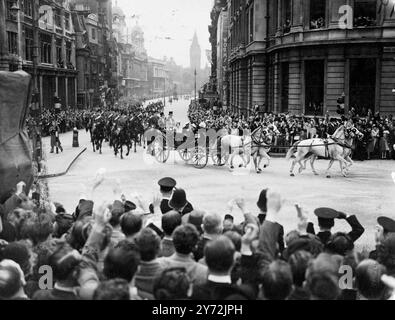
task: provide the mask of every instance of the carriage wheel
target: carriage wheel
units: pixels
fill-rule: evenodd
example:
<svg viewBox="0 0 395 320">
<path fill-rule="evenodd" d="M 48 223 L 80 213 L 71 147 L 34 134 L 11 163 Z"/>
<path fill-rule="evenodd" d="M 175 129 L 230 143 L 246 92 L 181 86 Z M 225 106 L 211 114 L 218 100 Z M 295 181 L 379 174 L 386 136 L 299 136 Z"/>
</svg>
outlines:
<svg viewBox="0 0 395 320">
<path fill-rule="evenodd" d="M 193 155 L 193 151 L 192 153 L 189 149 L 182 149 L 184 150 L 179 150 L 179 152 L 178 152 L 183 161 L 188 162 L 192 159 Z"/>
<path fill-rule="evenodd" d="M 166 163 L 168 159 L 170 154 L 170 150 L 166 148 L 165 141 L 165 139 L 162 135 L 161 137 L 157 137 L 153 143 L 153 145 L 154 155 L 157 161 L 162 163 Z"/>
<path fill-rule="evenodd" d="M 207 166 L 208 160 L 208 154 L 206 148 L 200 147 L 196 147 L 195 151 L 193 155 L 193 159 L 194 167 L 198 169 L 202 169 Z"/>
<path fill-rule="evenodd" d="M 229 158 L 229 155 L 227 154 L 221 154 L 217 152 L 213 152 L 211 155 L 212 160 L 214 164 L 214 165 L 219 166 L 224 166 L 227 162 Z"/>
</svg>

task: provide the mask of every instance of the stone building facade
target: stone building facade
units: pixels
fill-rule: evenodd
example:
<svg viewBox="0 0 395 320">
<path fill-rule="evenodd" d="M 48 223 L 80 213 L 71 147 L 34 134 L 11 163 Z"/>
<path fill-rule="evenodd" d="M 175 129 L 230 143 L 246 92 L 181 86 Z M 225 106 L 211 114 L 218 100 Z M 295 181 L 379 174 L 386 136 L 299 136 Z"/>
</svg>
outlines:
<svg viewBox="0 0 395 320">
<path fill-rule="evenodd" d="M 76 75 L 75 44 L 74 27 L 72 22 L 70 2 L 57 0 L 48 1 L 40 0 L 0 0 L 0 28 L 1 32 L 0 41 L 2 47 L 1 54 L 1 69 L 11 71 L 24 70 L 32 75 L 33 81 L 33 91 L 35 95 L 36 102 L 48 109 L 54 108 L 55 101 L 57 97 L 64 108 L 76 106 Z"/>
<path fill-rule="evenodd" d="M 377 0 L 228 0 L 227 7 L 229 14 L 229 30 L 228 39 L 229 59 L 230 105 L 246 115 L 257 106 L 263 111 L 288 112 L 295 114 L 317 115 L 336 114 L 338 98 L 344 93 L 346 98 L 346 111 L 353 107 L 359 115 L 363 115 L 370 109 L 384 114 L 395 113 L 395 78 L 393 74 L 395 67 L 395 16 L 391 0 L 386 6 Z"/>
</svg>

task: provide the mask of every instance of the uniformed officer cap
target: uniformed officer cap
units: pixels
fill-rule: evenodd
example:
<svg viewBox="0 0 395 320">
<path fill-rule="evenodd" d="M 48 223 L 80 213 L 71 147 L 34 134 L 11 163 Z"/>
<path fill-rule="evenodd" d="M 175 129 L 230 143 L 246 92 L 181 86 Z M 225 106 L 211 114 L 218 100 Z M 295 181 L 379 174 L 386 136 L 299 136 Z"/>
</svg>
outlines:
<svg viewBox="0 0 395 320">
<path fill-rule="evenodd" d="M 329 208 L 317 208 L 314 212 L 317 217 L 318 217 L 318 221 L 320 226 L 326 228 L 332 228 L 334 225 L 334 219 L 335 219 L 339 216 L 339 212 L 333 209 Z"/>
<path fill-rule="evenodd" d="M 177 183 L 176 182 L 173 178 L 167 177 L 160 179 L 158 182 L 159 185 L 161 190 L 165 192 L 169 192 L 173 190 Z"/>
<path fill-rule="evenodd" d="M 382 216 L 377 219 L 378 224 L 382 226 L 385 232 L 395 232 L 395 222 L 393 219 L 386 217 Z"/>
</svg>

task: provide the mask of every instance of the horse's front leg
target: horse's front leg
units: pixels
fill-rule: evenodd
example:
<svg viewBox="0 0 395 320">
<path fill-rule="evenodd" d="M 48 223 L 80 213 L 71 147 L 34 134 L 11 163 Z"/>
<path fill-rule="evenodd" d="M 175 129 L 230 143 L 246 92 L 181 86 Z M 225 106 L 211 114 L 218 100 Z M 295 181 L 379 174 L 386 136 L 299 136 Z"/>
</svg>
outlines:
<svg viewBox="0 0 395 320">
<path fill-rule="evenodd" d="M 255 170 L 259 175 L 262 171 L 259 166 L 258 160 L 258 156 L 257 155 L 253 155 L 253 159 Z"/>
<path fill-rule="evenodd" d="M 123 147 L 121 144 L 120 151 L 120 155 L 121 159 L 125 159 L 123 157 Z"/>
<path fill-rule="evenodd" d="M 267 161 L 267 164 L 264 165 L 264 169 L 265 168 L 269 167 L 271 162 L 271 158 L 267 152 L 266 151 L 262 152 L 264 153 L 264 157 Z"/>
<path fill-rule="evenodd" d="M 290 170 L 290 176 L 293 177 L 295 176 L 294 172 L 294 168 L 295 168 L 297 162 L 296 157 L 294 160 L 293 158 L 292 164 Z"/>
<path fill-rule="evenodd" d="M 234 165 L 233 162 L 236 155 L 236 151 L 234 151 L 231 153 L 230 162 L 230 169 L 234 170 L 232 169 L 234 169 Z"/>
<path fill-rule="evenodd" d="M 335 160 L 336 159 L 331 159 L 328 167 L 326 171 L 326 176 L 327 178 L 331 178 L 331 174 L 330 176 L 329 171 L 330 170 Z"/>
<path fill-rule="evenodd" d="M 337 159 L 340 163 L 340 166 L 341 172 L 344 177 L 347 177 L 347 168 L 349 163 L 341 156 L 339 154 L 336 158 L 336 161 Z"/>
<path fill-rule="evenodd" d="M 313 173 L 318 176 L 318 174 L 314 166 L 314 163 L 316 159 L 316 157 L 317 156 L 313 155 L 310 160 L 310 163 Z"/>
<path fill-rule="evenodd" d="M 137 137 L 134 141 L 134 153 L 137 153 Z"/>
</svg>

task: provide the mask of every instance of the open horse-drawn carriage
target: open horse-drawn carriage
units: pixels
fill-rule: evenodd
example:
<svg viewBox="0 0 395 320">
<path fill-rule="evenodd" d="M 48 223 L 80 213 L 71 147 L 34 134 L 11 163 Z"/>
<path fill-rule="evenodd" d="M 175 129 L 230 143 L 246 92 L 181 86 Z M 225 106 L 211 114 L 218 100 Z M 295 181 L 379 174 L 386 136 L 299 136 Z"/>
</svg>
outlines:
<svg viewBox="0 0 395 320">
<path fill-rule="evenodd" d="M 270 151 L 270 143 L 273 138 L 273 133 L 269 132 L 265 128 L 261 127 L 254 131 L 251 135 L 243 136 L 235 136 L 224 133 L 213 131 L 199 130 L 198 132 L 188 131 L 185 130 L 181 133 L 170 131 L 164 132 L 154 129 L 148 130 L 146 133 L 147 144 L 149 147 L 148 152 L 152 154 L 159 163 L 166 163 L 169 158 L 171 151 L 177 151 L 182 160 L 188 163 L 192 163 L 195 168 L 202 169 L 206 167 L 210 158 L 215 166 L 224 166 L 230 161 L 230 168 L 233 169 L 233 160 L 236 155 L 240 155 L 243 159 L 244 167 L 248 165 L 252 155 L 255 167 L 258 173 L 262 172 L 260 165 L 263 158 L 266 158 L 270 162 L 270 158 L 267 153 Z"/>
<path fill-rule="evenodd" d="M 224 166 L 227 162 L 229 158 L 229 155 L 223 154 L 216 146 L 216 141 L 210 138 L 208 134 L 202 133 L 197 133 L 190 130 L 185 130 L 181 133 L 172 131 L 164 132 L 155 129 L 151 129 L 146 132 L 147 145 L 149 146 L 148 152 L 154 156 L 158 162 L 165 163 L 168 161 L 171 151 L 176 151 L 179 155 L 181 159 L 187 163 L 192 163 L 195 168 L 202 169 L 206 167 L 210 158 L 211 158 L 215 166 Z"/>
</svg>

